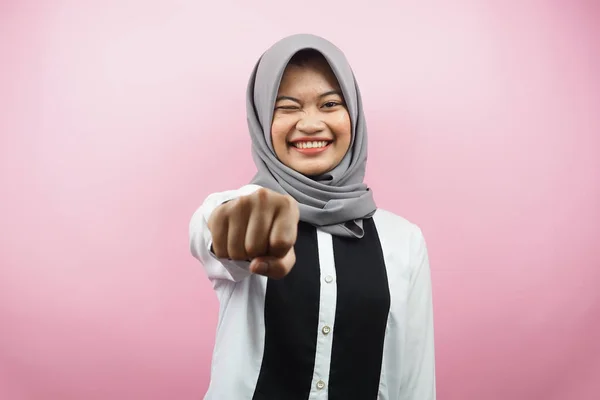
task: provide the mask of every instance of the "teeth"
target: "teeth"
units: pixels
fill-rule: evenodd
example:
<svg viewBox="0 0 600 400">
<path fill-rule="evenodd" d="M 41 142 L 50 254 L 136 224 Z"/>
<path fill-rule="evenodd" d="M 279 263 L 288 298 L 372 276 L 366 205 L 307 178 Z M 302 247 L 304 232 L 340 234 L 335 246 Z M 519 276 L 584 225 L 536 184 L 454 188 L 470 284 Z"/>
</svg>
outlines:
<svg viewBox="0 0 600 400">
<path fill-rule="evenodd" d="M 326 146 L 329 143 L 325 141 L 315 141 L 311 142 L 300 142 L 294 143 L 294 146 L 301 149 L 317 148 L 321 148 Z"/>
</svg>

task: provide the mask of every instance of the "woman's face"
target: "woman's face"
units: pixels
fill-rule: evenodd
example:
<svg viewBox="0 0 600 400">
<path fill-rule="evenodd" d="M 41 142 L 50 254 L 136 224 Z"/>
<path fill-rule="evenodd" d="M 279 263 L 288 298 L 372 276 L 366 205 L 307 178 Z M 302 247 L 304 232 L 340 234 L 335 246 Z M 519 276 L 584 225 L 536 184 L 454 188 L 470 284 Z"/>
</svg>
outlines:
<svg viewBox="0 0 600 400">
<path fill-rule="evenodd" d="M 278 158 L 285 165 L 307 176 L 315 176 L 328 172 L 338 165 L 348 150 L 351 142 L 351 123 L 337 79 L 325 59 L 314 59 L 301 66 L 292 64 L 287 66 L 281 81 L 275 106 L 271 131 L 273 147 Z"/>
</svg>

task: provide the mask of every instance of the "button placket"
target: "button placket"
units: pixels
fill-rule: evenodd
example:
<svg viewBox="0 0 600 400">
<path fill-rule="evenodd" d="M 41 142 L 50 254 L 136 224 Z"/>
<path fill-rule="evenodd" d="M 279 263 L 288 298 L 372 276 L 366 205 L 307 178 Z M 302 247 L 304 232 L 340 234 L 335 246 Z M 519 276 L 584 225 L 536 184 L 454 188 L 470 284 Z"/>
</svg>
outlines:
<svg viewBox="0 0 600 400">
<path fill-rule="evenodd" d="M 335 315 L 337 296 L 337 286 L 335 283 L 335 262 L 333 250 L 333 240 L 331 235 L 317 229 L 317 238 L 319 258 L 319 262 L 321 273 L 319 319 L 318 332 L 317 345 L 313 378 L 313 386 L 311 399 L 320 399 L 327 395 L 327 379 L 329 378 L 332 346 L 332 334 L 334 327 Z"/>
</svg>

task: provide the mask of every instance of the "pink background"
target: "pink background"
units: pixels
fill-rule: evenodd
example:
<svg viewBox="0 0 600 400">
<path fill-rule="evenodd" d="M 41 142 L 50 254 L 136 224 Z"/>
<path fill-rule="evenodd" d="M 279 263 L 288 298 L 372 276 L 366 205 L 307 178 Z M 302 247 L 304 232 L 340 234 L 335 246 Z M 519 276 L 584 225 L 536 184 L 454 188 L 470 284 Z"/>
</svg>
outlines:
<svg viewBox="0 0 600 400">
<path fill-rule="evenodd" d="M 428 240 L 433 271 L 439 400 L 596 400 L 600 391 L 600 23 L 600 3 L 593 1 L 439 1 L 317 2 L 217 1 L 2 1 L 0 8 L 0 399 L 41 399 L 200 399 L 207 386 L 218 304 L 200 265 L 188 251 L 188 221 L 208 193 L 246 184 L 254 172 L 245 122 L 245 87 L 251 69 L 260 53 L 285 34 L 311 32 L 329 37 L 347 53 L 361 84 L 370 131 L 370 155 L 367 179 L 379 204 L 421 225 Z"/>
</svg>

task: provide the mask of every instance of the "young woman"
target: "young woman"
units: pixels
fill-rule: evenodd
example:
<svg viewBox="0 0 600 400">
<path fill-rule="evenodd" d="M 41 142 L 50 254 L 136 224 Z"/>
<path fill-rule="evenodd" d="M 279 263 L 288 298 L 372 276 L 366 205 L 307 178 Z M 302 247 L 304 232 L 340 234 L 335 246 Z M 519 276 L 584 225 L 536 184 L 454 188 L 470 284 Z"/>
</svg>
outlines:
<svg viewBox="0 0 600 400">
<path fill-rule="evenodd" d="M 434 340 L 430 272 L 425 242 L 420 229 L 405 219 L 376 207 L 372 193 L 363 181 L 367 156 L 367 133 L 361 98 L 352 70 L 340 50 L 323 38 L 304 34 L 283 38 L 262 55 L 251 75 L 247 93 L 248 126 L 252 139 L 252 152 L 258 171 L 252 183 L 236 190 L 209 195 L 190 222 L 191 253 L 203 264 L 221 305 L 209 390 L 205 398 L 219 400 L 265 399 L 274 400 L 318 399 L 341 400 L 435 400 Z"/>
</svg>

